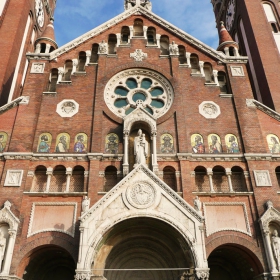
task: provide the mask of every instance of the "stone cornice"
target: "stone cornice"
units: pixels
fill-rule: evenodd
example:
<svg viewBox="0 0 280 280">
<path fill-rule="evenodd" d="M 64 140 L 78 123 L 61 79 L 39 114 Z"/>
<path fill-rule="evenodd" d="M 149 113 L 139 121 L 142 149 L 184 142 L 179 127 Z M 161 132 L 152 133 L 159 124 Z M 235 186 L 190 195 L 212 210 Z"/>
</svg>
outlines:
<svg viewBox="0 0 280 280">
<path fill-rule="evenodd" d="M 277 120 L 278 121 L 280 121 L 280 114 L 272 109 L 270 108 L 258 101 L 253 99 L 247 99 L 246 102 L 248 107 L 252 107 L 254 106 L 261 111 L 273 118 Z"/>
<path fill-rule="evenodd" d="M 217 51 L 175 26 L 160 17 L 152 12 L 140 6 L 134 6 L 136 7 L 127 10 L 106 22 L 86 33 L 72 41 L 62 46 L 50 54 L 49 59 L 53 60 L 65 53 L 75 48 L 83 43 L 88 40 L 102 33 L 112 27 L 123 21 L 132 15 L 144 15 L 149 19 L 153 21 L 177 36 L 204 52 L 208 54 L 220 62 L 225 63 L 247 63 L 248 59 L 247 57 L 228 57 L 222 52 Z M 33 54 L 28 54 L 28 58 L 30 59 L 38 57 Z M 48 60 L 47 56 L 44 57 Z"/>
</svg>

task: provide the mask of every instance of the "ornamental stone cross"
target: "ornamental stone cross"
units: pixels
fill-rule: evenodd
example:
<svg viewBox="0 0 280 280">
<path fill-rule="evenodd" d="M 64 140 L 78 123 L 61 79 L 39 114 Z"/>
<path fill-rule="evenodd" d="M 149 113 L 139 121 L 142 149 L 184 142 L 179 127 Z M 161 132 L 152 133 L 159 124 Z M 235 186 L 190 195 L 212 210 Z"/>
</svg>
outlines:
<svg viewBox="0 0 280 280">
<path fill-rule="evenodd" d="M 147 58 L 147 53 L 143 53 L 142 49 L 136 49 L 135 52 L 130 54 L 130 57 L 134 58 L 134 60 L 139 62 L 140 60 L 140 62 L 143 61 L 144 58 Z"/>
</svg>

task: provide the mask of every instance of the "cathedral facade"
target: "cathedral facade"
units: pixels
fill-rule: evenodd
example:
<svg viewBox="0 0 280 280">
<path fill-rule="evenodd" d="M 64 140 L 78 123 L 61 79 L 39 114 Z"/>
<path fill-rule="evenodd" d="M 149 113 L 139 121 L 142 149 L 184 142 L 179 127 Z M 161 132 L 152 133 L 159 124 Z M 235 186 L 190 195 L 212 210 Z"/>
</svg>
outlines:
<svg viewBox="0 0 280 280">
<path fill-rule="evenodd" d="M 280 279 L 280 141 L 280 101 L 277 71 L 280 66 L 279 0 L 212 0 L 220 41 L 216 51 L 152 12 L 152 0 L 125 0 L 123 13 L 61 47 L 56 44 L 53 23 L 56 0 L 5 0 L 0 3 L 0 50 L 2 55 L 0 75 L 0 279 L 27 280 L 92 280 L 96 279 L 119 280 L 181 280 L 188 279 L 219 280 Z"/>
</svg>

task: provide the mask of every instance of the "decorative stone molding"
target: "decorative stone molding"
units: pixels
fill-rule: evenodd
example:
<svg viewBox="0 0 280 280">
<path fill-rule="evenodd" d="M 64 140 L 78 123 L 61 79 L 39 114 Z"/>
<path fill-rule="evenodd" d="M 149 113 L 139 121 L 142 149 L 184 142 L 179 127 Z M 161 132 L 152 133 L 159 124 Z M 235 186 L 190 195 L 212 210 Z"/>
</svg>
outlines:
<svg viewBox="0 0 280 280">
<path fill-rule="evenodd" d="M 268 170 L 254 170 L 254 176 L 257 188 L 258 187 L 272 186 L 272 185 L 269 172 Z"/>
<path fill-rule="evenodd" d="M 45 65 L 45 63 L 35 62 L 32 63 L 32 64 L 30 73 L 39 74 L 44 73 Z"/>
<path fill-rule="evenodd" d="M 246 103 L 247 107 L 250 107 L 255 108 L 256 107 L 254 103 L 254 100 L 252 99 L 246 99 Z"/>
<path fill-rule="evenodd" d="M 130 56 L 132 59 L 133 57 L 136 62 L 139 62 L 144 61 L 142 60 L 148 57 L 147 53 L 145 53 L 141 50 L 143 49 L 136 49 L 134 53 L 130 53 Z"/>
<path fill-rule="evenodd" d="M 29 170 L 27 174 L 27 177 L 34 177 L 35 176 L 35 172 L 30 170 Z"/>
<path fill-rule="evenodd" d="M 206 222 L 206 235 L 207 237 L 217 232 L 224 231 L 235 231 L 243 233 L 247 235 L 252 236 L 251 232 L 250 227 L 246 206 L 246 204 L 242 202 L 205 202 L 207 203 L 203 203 L 203 209 Z M 242 230 L 237 228 L 232 227 L 218 228 L 214 230 L 210 231 L 209 232 L 209 227 L 207 224 L 207 220 L 213 218 L 211 215 L 210 218 L 207 212 L 207 206 L 242 206 L 243 209 L 244 219 L 246 226 L 246 230 Z"/>
<path fill-rule="evenodd" d="M 62 117 L 71 117 L 78 113 L 79 109 L 79 105 L 75 100 L 71 99 L 66 99 L 57 104 L 57 107 L 56 112 Z"/>
<path fill-rule="evenodd" d="M 113 18 L 101 25 L 88 32 L 58 49 L 54 51 L 49 55 L 49 59 L 52 60 L 61 55 L 82 44 L 86 41 L 100 34 L 131 16 L 136 14 L 145 15 L 149 19 L 168 31 L 174 34 L 181 39 L 185 41 L 191 45 L 205 53 L 208 53 L 211 57 L 216 59 L 223 63 L 239 63 L 246 64 L 248 60 L 248 57 L 227 57 L 223 52 L 217 51 L 203 43 L 187 33 L 179 29 L 178 28 L 152 12 L 140 6 L 136 6 L 132 8 L 125 11 L 114 18 Z M 37 54 L 29 54 L 29 58 L 35 58 Z"/>
<path fill-rule="evenodd" d="M 90 280 L 91 278 L 91 272 L 85 271 L 87 272 L 77 272 L 76 270 L 76 274 L 74 279 L 77 280 Z"/>
<path fill-rule="evenodd" d="M 20 104 L 24 104 L 25 105 L 29 103 L 29 97 L 27 96 L 23 96 L 19 97 L 9 103 L 5 104 L 4 106 L 0 107 L 0 115 L 9 110 Z"/>
<path fill-rule="evenodd" d="M 232 76 L 235 77 L 241 77 L 245 76 L 243 66 L 230 66 Z"/>
<path fill-rule="evenodd" d="M 105 177 L 105 171 L 99 171 L 99 177 Z"/>
<path fill-rule="evenodd" d="M 75 236 L 75 226 L 77 210 L 77 203 L 73 202 L 36 202 L 32 204 L 32 206 L 29 223 L 28 232 L 27 237 L 29 237 L 42 232 L 60 232 L 64 233 L 73 237 Z M 55 206 L 72 206 L 74 207 L 72 223 L 72 227 L 71 231 L 64 230 L 59 228 L 48 228 L 36 231 L 33 231 L 32 228 L 33 225 L 36 208 L 36 206 L 46 206 L 50 207 Z"/>
<path fill-rule="evenodd" d="M 11 169 L 7 170 L 4 186 L 7 187 L 20 187 L 22 182 L 23 174 L 24 171 L 22 170 L 12 170 Z"/>
<path fill-rule="evenodd" d="M 208 268 L 196 268 L 195 271 L 196 271 L 196 275 L 198 279 L 207 280 L 209 279 L 209 273 L 210 269 Z"/>
<path fill-rule="evenodd" d="M 179 55 L 179 51 L 178 44 L 176 44 L 173 40 L 172 42 L 169 46 L 169 52 L 170 56 L 177 56 Z"/>
<path fill-rule="evenodd" d="M 199 113 L 207 119 L 214 119 L 218 117 L 221 113 L 220 108 L 217 104 L 211 101 L 203 101 L 199 106 Z"/>
</svg>

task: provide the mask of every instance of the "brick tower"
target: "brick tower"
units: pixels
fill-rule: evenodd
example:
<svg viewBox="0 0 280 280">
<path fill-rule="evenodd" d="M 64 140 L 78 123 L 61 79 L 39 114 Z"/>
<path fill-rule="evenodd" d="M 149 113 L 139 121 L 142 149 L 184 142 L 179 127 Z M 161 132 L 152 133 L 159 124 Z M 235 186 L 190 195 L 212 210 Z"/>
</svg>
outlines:
<svg viewBox="0 0 280 280">
<path fill-rule="evenodd" d="M 248 56 L 249 62 L 247 66 L 255 98 L 269 107 L 279 112 L 280 110 L 280 81 L 278 77 L 278 73 L 280 65 L 280 42 L 279 15 L 280 11 L 279 6 L 279 1 L 273 0 L 264 2 L 260 0 L 255 1 L 247 0 L 212 0 L 215 15 L 218 27 L 221 21 L 225 21 L 225 26 L 234 40 L 240 45 L 240 54 Z"/>
<path fill-rule="evenodd" d="M 28 66 L 28 61 L 26 58 L 26 52 L 34 52 L 34 43 L 37 38 L 41 36 L 53 15 L 55 7 L 56 0 L 24 0 L 20 1 L 14 0 L 1 0 L 0 7 L 0 35 L 1 41 L 0 48 L 1 58 L 0 81 L 0 106 L 20 96 L 25 81 L 26 73 Z"/>
</svg>

